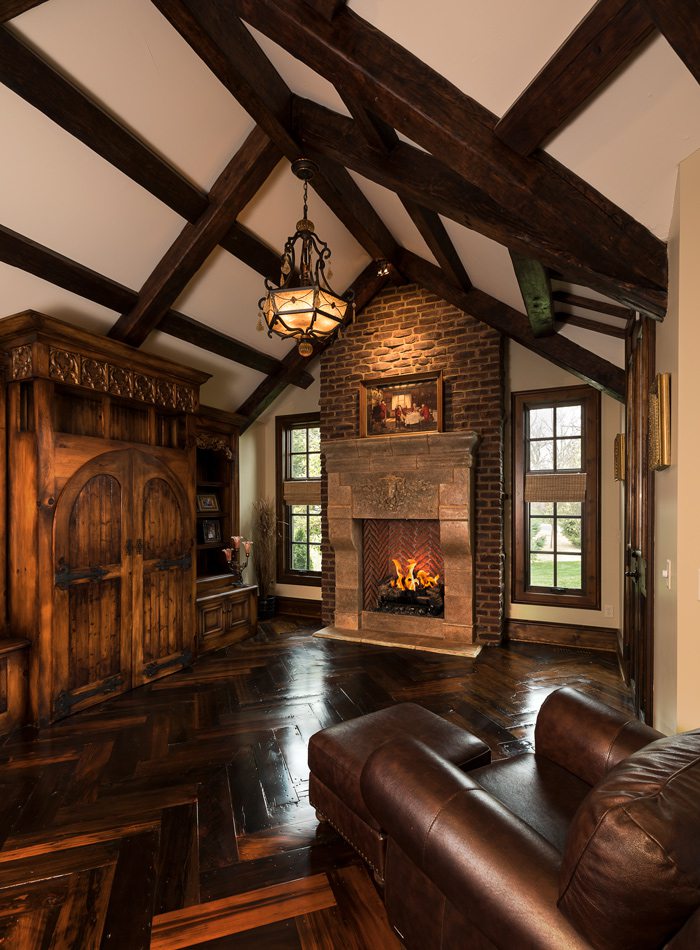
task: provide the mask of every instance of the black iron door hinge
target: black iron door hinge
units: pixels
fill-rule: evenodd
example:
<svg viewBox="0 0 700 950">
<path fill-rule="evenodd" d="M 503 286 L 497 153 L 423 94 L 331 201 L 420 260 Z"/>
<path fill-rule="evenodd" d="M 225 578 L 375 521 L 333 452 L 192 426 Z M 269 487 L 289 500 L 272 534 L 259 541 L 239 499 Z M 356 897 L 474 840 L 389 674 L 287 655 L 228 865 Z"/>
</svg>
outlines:
<svg viewBox="0 0 700 950">
<path fill-rule="evenodd" d="M 84 580 L 99 580 L 109 572 L 106 569 L 96 566 L 80 569 L 71 569 L 67 564 L 59 568 L 55 573 L 55 585 L 61 589 L 66 589 L 76 582 Z"/>
<path fill-rule="evenodd" d="M 180 655 L 168 659 L 161 662 L 152 661 L 144 666 L 143 674 L 148 678 L 152 678 L 162 670 L 172 666 L 188 666 L 192 663 L 193 655 L 189 649 L 185 649 Z"/>
<path fill-rule="evenodd" d="M 184 570 L 191 568 L 192 559 L 190 554 L 186 554 L 179 557 L 168 559 L 160 559 L 155 565 L 155 570 L 167 570 L 171 568 L 180 568 Z"/>
<path fill-rule="evenodd" d="M 90 690 L 78 693 L 69 692 L 64 690 L 60 692 L 54 701 L 54 713 L 56 717 L 68 715 L 71 711 L 73 706 L 95 696 L 114 692 L 123 684 L 124 678 L 120 673 L 105 680 L 99 685 Z"/>
</svg>

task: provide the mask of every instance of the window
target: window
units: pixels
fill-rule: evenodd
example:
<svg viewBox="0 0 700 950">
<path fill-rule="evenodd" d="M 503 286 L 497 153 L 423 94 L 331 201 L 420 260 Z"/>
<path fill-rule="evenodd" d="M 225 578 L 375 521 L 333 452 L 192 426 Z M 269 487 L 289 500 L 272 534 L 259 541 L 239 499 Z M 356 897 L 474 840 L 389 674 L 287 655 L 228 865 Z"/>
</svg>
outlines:
<svg viewBox="0 0 700 950">
<path fill-rule="evenodd" d="M 297 584 L 321 585 L 321 517 L 320 494 L 321 467 L 320 444 L 320 422 L 318 414 L 304 414 L 293 416 L 279 416 L 276 421 L 277 443 L 277 497 L 278 519 L 281 526 L 278 554 L 278 581 Z"/>
<path fill-rule="evenodd" d="M 598 609 L 600 605 L 599 582 L 599 482 L 600 396 L 595 390 L 586 386 L 513 394 L 513 516 L 512 601 L 519 602 Z"/>
</svg>

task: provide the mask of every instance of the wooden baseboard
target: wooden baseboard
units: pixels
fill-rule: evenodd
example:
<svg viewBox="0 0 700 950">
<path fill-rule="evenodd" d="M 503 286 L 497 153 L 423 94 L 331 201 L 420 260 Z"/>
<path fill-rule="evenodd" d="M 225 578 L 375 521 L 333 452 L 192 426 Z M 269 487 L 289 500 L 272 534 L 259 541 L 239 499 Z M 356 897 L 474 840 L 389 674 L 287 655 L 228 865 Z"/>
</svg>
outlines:
<svg viewBox="0 0 700 950">
<path fill-rule="evenodd" d="M 276 611 L 277 615 L 292 615 L 320 621 L 322 616 L 322 601 L 318 600 L 311 600 L 300 598 L 277 596 Z"/>
<path fill-rule="evenodd" d="M 614 628 L 602 628 L 584 625 L 507 619 L 506 624 L 506 640 L 541 643 L 617 654 L 618 644 L 618 630 Z"/>
</svg>

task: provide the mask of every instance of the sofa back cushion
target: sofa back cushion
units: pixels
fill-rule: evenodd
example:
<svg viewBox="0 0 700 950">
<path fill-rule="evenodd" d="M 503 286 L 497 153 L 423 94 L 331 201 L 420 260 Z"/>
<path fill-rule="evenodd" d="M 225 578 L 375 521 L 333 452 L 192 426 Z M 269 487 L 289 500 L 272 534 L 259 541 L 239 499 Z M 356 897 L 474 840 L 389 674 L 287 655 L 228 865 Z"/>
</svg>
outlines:
<svg viewBox="0 0 700 950">
<path fill-rule="evenodd" d="M 561 866 L 559 907 L 596 948 L 656 948 L 671 938 L 700 903 L 700 730 L 657 740 L 618 764 L 594 787 L 582 803 L 571 824 Z"/>
</svg>

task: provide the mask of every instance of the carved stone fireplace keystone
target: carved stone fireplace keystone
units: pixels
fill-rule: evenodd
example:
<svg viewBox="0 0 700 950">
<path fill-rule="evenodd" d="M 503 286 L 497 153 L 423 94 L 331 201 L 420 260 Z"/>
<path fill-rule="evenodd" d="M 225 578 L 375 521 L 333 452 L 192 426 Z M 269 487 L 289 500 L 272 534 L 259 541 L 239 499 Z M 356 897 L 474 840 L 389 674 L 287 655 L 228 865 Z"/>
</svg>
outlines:
<svg viewBox="0 0 700 950">
<path fill-rule="evenodd" d="M 326 631 L 356 632 L 352 639 L 374 639 L 376 634 L 412 645 L 430 641 L 469 645 L 475 641 L 472 539 L 473 472 L 478 435 L 473 431 L 325 441 L 322 446 L 328 478 L 328 511 L 329 539 L 335 554 L 335 625 Z M 363 523 L 367 520 L 406 520 L 438 523 L 440 556 L 444 570 L 444 617 L 408 616 L 365 609 L 363 556 Z"/>
</svg>

